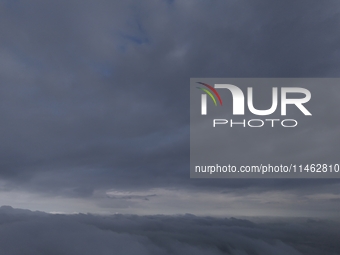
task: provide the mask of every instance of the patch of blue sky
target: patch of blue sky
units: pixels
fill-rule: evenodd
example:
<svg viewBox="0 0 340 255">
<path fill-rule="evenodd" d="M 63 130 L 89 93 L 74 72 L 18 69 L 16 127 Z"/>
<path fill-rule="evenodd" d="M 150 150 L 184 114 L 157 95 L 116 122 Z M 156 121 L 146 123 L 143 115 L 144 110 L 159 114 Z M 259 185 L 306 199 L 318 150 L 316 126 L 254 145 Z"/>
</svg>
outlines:
<svg viewBox="0 0 340 255">
<path fill-rule="evenodd" d="M 123 31 L 118 32 L 118 36 L 121 40 L 121 43 L 118 48 L 120 51 L 125 52 L 128 46 L 131 45 L 135 45 L 139 46 L 143 45 L 150 44 L 150 41 L 148 37 L 147 33 L 143 27 L 142 22 L 137 10 L 134 10 L 134 15 L 132 15 L 132 17 L 127 20 L 127 28 Z"/>
<path fill-rule="evenodd" d="M 130 45 L 141 46 L 150 44 L 150 42 L 148 38 L 144 36 L 133 35 L 129 34 L 119 33 L 120 41 L 119 45 L 117 46 L 117 50 L 119 50 L 121 52 L 125 53 Z"/>
<path fill-rule="evenodd" d="M 106 77 L 107 78 L 112 76 L 113 74 L 113 67 L 109 64 L 106 63 L 92 62 L 90 65 L 93 70 L 97 73 L 101 75 L 102 77 Z"/>
<path fill-rule="evenodd" d="M 165 0 L 168 4 L 172 4 L 175 0 Z"/>
<path fill-rule="evenodd" d="M 7 44 L 9 45 L 5 45 L 5 49 L 6 47 L 10 53 L 22 64 L 25 66 L 29 67 L 33 67 L 37 69 L 45 69 L 46 67 L 41 59 L 40 59 L 36 57 L 32 54 L 30 55 L 26 53 L 18 47 L 14 46 L 16 45 L 11 45 Z"/>
<path fill-rule="evenodd" d="M 122 34 L 121 36 L 128 41 L 132 43 L 140 45 L 149 43 L 149 42 L 148 38 L 144 37 L 137 36 L 131 35 Z"/>
<path fill-rule="evenodd" d="M 18 5 L 20 0 L 0 0 L 0 3 L 4 3 L 4 5 L 8 8 L 13 8 L 18 7 Z"/>
</svg>

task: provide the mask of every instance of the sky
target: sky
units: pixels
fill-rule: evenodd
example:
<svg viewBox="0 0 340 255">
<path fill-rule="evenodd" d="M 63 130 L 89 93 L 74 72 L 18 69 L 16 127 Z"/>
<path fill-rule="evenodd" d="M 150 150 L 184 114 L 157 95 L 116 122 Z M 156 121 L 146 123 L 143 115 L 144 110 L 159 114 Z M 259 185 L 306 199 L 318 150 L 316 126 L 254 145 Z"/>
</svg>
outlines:
<svg viewBox="0 0 340 255">
<path fill-rule="evenodd" d="M 189 179 L 189 93 L 190 77 L 231 77 L 310 78 L 339 77 L 340 55 L 339 12 L 340 2 L 336 0 L 319 1 L 301 0 L 271 1 L 223 0 L 175 0 L 77 1 L 73 0 L 43 1 L 0 0 L 0 204 L 30 210 L 57 213 L 131 214 L 144 215 L 159 214 L 166 215 L 191 214 L 200 216 L 283 217 L 337 218 L 340 207 L 340 179 Z M 340 136 L 337 110 L 324 113 L 324 122 L 318 124 L 319 133 L 309 145 L 336 155 L 337 151 L 326 150 L 328 144 L 337 144 Z M 333 100 L 324 105 L 336 104 L 340 90 L 335 88 L 332 92 Z M 271 141 L 264 141 L 255 149 L 259 150 Z M 293 153 L 285 147 L 283 153 Z"/>
</svg>

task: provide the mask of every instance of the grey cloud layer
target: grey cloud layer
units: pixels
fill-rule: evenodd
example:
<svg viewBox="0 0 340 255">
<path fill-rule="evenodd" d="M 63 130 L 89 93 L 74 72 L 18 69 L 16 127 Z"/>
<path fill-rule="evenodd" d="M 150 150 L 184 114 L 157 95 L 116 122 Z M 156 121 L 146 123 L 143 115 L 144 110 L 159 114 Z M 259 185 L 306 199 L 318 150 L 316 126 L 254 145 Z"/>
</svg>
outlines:
<svg viewBox="0 0 340 255">
<path fill-rule="evenodd" d="M 315 77 L 338 76 L 339 60 L 339 28 L 338 1 L 328 1 L 324 3 L 313 1 L 286 1 L 278 3 L 270 1 L 173 1 L 102 1 L 30 1 L 0 1 L 0 85 L 0 175 L 5 184 L 1 186 L 3 190 L 22 190 L 49 195 L 92 197 L 95 190 L 104 189 L 142 190 L 157 187 L 180 187 L 220 191 L 275 190 L 298 190 L 312 194 L 336 184 L 337 180 L 304 181 L 270 180 L 231 180 L 189 180 L 189 77 Z"/>
<path fill-rule="evenodd" d="M 100 255 L 111 254 L 123 255 L 136 254 L 160 255 L 171 254 L 203 254 L 220 255 L 224 254 L 235 255 L 251 255 L 255 254 L 268 255 L 276 254 L 281 255 L 337 255 L 340 251 L 338 231 L 339 223 L 327 221 L 303 220 L 271 220 L 270 222 L 254 223 L 250 221 L 233 218 L 229 219 L 220 219 L 205 217 L 196 217 L 191 215 L 179 216 L 136 216 L 130 215 L 98 216 L 81 214 L 73 215 L 51 215 L 43 213 L 13 209 L 9 207 L 0 207 L 0 234 L 1 254 L 60 254 L 80 254 L 84 255 L 96 253 Z"/>
</svg>

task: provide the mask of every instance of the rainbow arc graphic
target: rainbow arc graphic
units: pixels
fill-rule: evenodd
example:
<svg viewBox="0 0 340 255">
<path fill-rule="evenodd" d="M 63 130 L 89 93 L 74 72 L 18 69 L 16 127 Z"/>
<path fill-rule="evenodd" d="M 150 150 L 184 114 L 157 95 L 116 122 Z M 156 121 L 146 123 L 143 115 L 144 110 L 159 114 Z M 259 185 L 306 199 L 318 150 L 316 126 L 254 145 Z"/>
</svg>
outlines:
<svg viewBox="0 0 340 255">
<path fill-rule="evenodd" d="M 201 82 L 197 82 L 197 83 L 202 85 L 206 87 L 207 88 L 197 87 L 197 88 L 205 92 L 206 94 L 202 94 L 201 99 L 201 113 L 202 115 L 206 115 L 207 113 L 207 95 L 211 98 L 215 105 L 216 107 L 217 105 L 217 101 L 218 100 L 220 105 L 222 106 L 222 100 L 219 94 L 216 90 L 216 89 L 211 86 L 211 85 Z M 216 101 L 216 97 L 217 99 Z"/>
<path fill-rule="evenodd" d="M 217 102 L 215 96 L 216 96 L 221 106 L 222 106 L 222 102 L 221 98 L 219 94 L 216 90 L 215 88 L 214 88 L 210 85 L 205 83 L 199 82 L 197 82 L 197 83 L 202 85 L 206 87 L 206 88 L 196 87 L 199 89 L 203 91 L 208 94 L 213 101 L 215 105 L 216 106 L 217 106 Z M 206 89 L 207 87 L 209 89 Z"/>
</svg>

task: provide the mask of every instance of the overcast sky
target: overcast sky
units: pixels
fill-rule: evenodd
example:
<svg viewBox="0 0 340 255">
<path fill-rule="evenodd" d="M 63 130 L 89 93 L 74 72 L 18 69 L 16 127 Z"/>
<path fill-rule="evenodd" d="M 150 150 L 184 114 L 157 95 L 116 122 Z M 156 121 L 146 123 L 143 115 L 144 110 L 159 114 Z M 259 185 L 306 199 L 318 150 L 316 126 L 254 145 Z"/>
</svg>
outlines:
<svg viewBox="0 0 340 255">
<path fill-rule="evenodd" d="M 153 214 L 175 214 L 190 213 L 198 215 L 229 216 L 283 216 L 336 217 L 340 208 L 340 179 L 308 180 L 222 180 L 210 179 L 198 180 L 189 178 L 189 82 L 192 77 L 339 77 L 340 58 L 339 1 L 287 0 L 283 1 L 221 0 L 172 0 L 78 1 L 74 0 L 40 1 L 0 0 L 0 204 L 48 212 L 75 212 Z M 328 121 L 322 126 L 323 132 L 318 139 L 338 143 L 340 137 L 338 116 L 333 112 L 325 112 Z M 334 94 L 340 93 L 340 87 Z"/>
</svg>

